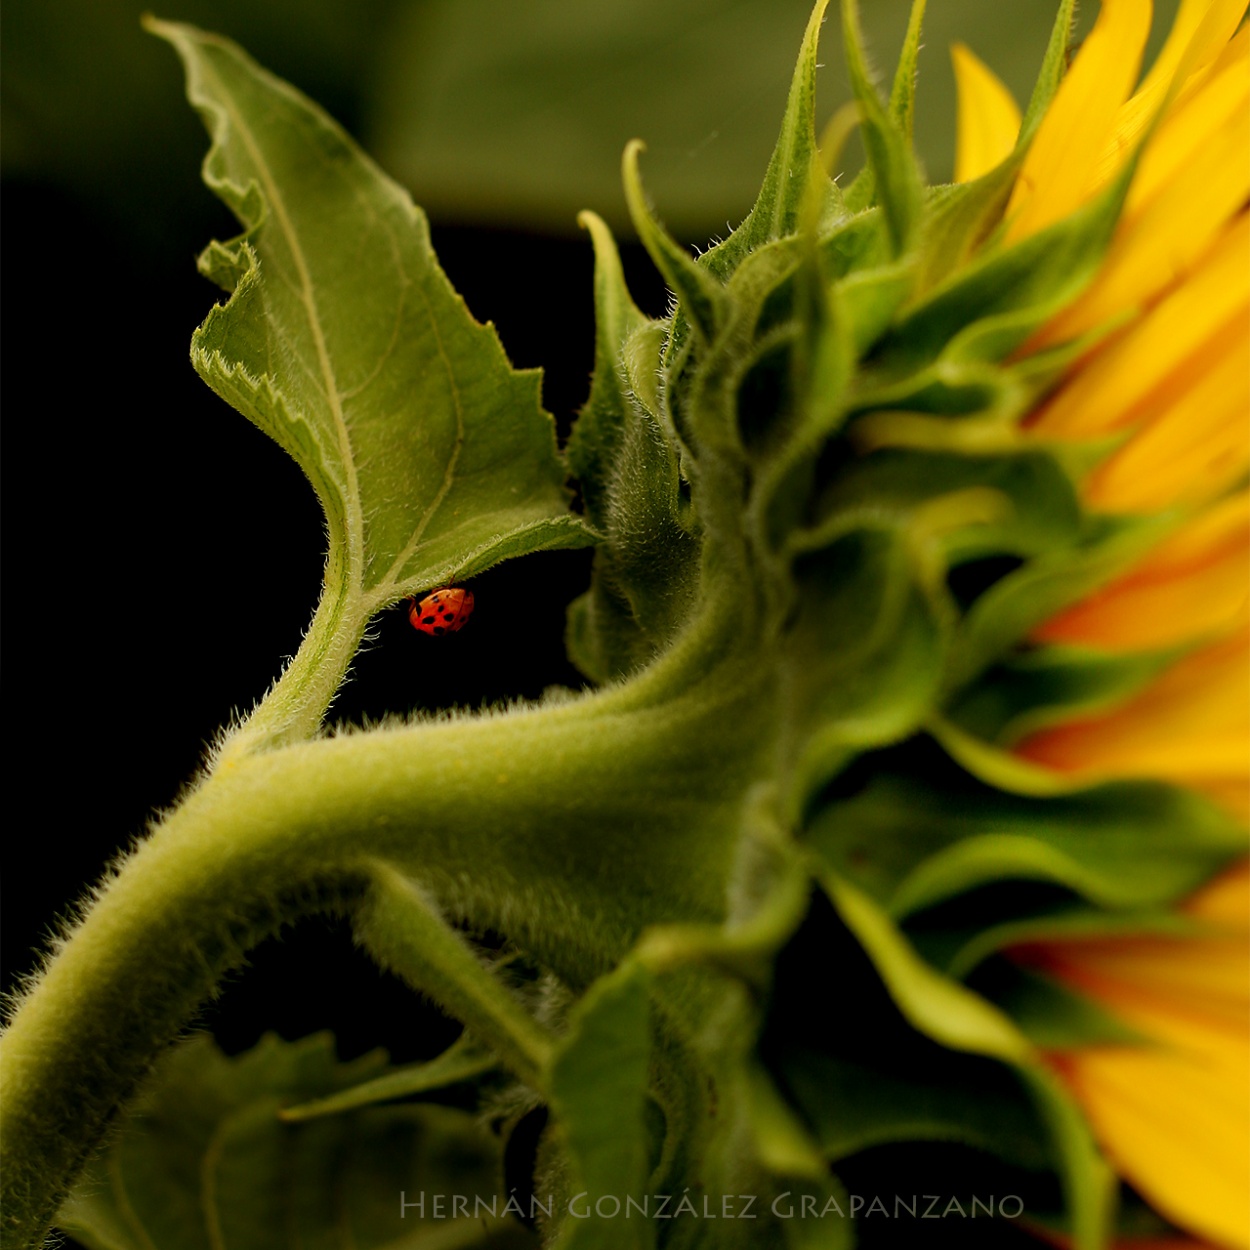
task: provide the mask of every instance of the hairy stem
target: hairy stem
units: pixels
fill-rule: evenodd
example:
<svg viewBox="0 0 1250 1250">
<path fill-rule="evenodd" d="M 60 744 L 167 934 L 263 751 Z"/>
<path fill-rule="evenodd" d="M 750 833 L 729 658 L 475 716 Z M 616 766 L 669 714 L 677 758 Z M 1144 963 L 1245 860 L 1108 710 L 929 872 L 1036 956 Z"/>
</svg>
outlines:
<svg viewBox="0 0 1250 1250">
<path fill-rule="evenodd" d="M 216 761 L 219 767 L 260 750 L 306 741 L 316 735 L 357 651 L 371 615 L 356 590 L 356 580 L 348 576 L 337 544 L 332 546 L 324 577 L 322 595 L 310 626 L 294 658 L 247 719 L 228 736 Z"/>
<path fill-rule="evenodd" d="M 385 864 L 377 864 L 370 898 L 357 920 L 357 936 L 379 963 L 444 1005 L 463 1022 L 477 1040 L 488 1045 L 506 1066 L 533 1088 L 543 1090 L 551 1053 L 549 1033 L 499 984 L 416 884 Z"/>
<path fill-rule="evenodd" d="M 3 1045 L 6 1246 L 37 1246 L 80 1167 L 149 1066 L 226 973 L 257 942 L 302 913 L 371 903 L 364 929 L 405 947 L 409 966 L 431 914 L 388 926 L 371 889 L 381 865 L 416 882 L 448 917 L 503 932 L 575 987 L 584 985 L 615 962 L 646 925 L 721 916 L 738 802 L 763 741 L 758 703 L 739 681 L 715 685 L 737 697 L 718 706 L 703 682 L 672 703 L 631 708 L 628 686 L 561 704 L 313 742 L 230 759 L 124 862 L 15 1016 Z M 458 976 L 454 958 L 439 960 L 432 989 L 454 1010 L 481 990 L 480 968 Z M 536 1072 L 544 1047 L 529 1036 L 512 1056 Z M 383 910 L 398 908 L 393 875 Z M 504 1034 L 516 1023 L 491 1007 Z"/>
</svg>

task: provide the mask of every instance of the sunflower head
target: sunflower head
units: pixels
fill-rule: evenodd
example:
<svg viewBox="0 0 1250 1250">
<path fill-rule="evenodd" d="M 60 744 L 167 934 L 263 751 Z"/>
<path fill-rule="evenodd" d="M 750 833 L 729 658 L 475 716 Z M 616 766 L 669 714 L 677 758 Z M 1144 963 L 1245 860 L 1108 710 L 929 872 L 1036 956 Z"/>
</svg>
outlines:
<svg viewBox="0 0 1250 1250">
<path fill-rule="evenodd" d="M 841 6 L 855 108 L 832 121 L 822 151 L 812 124 L 814 47 L 824 3 L 813 14 L 779 145 L 755 210 L 729 238 L 694 260 L 663 232 L 640 187 L 637 146 L 625 158 L 634 225 L 678 298 L 670 325 L 635 317 L 619 331 L 618 405 L 648 422 L 667 494 L 661 526 L 644 523 L 642 499 L 592 462 L 593 401 L 572 449 L 605 536 L 593 588 L 574 613 L 575 651 L 588 674 L 608 678 L 663 650 L 708 598 L 725 604 L 724 648 L 774 673 L 784 721 L 775 816 L 797 836 L 838 919 L 836 936 L 810 918 L 780 953 L 780 969 L 830 949 L 884 986 L 889 1007 L 860 1011 L 857 1042 L 766 1028 L 770 1070 L 837 1163 L 865 1145 L 906 1138 L 891 1100 L 929 1106 L 960 1088 L 964 1114 L 920 1116 L 911 1129 L 1011 1155 L 1001 1117 L 984 1109 L 988 1090 L 1005 1105 L 1077 1108 L 1073 1136 L 1057 1131 L 1047 1148 L 1082 1244 L 1099 1245 L 1101 1155 L 1128 1185 L 1129 1208 L 1236 1247 L 1248 1244 L 1240 1143 L 1244 1144 L 1247 963 L 1244 941 L 1194 929 L 1184 900 L 1244 854 L 1250 744 L 1246 632 L 1250 443 L 1250 43 L 1240 2 L 1185 0 L 1161 53 L 1142 77 L 1149 0 L 1105 0 L 1091 33 L 1068 65 L 1072 4 L 1062 4 L 1034 95 L 1024 110 L 967 46 L 954 49 L 960 109 L 955 184 L 927 186 L 909 144 L 922 4 L 917 4 L 889 99 L 877 93 L 862 49 L 854 3 Z M 828 177 L 850 124 L 859 125 L 869 166 L 848 184 Z M 1020 1047 L 951 1028 L 951 1018 L 985 1010 L 1014 1030 Z M 652 568 L 677 554 L 671 588 L 699 583 L 701 594 L 647 603 Z M 1219 965 L 1217 1001 L 1208 1001 L 1202 968 Z M 610 243 L 597 227 L 601 276 L 611 271 Z M 857 1080 L 877 1093 L 851 1105 L 844 1091 Z M 943 984 L 939 1007 L 918 987 L 931 975 Z M 774 1011 L 787 1019 L 784 975 Z"/>
</svg>

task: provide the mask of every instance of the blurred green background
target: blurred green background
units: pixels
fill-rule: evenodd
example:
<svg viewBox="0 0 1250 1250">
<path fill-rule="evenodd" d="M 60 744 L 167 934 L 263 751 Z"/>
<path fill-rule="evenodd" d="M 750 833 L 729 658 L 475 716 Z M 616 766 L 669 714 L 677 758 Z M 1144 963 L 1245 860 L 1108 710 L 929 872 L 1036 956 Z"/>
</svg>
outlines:
<svg viewBox="0 0 1250 1250">
<path fill-rule="evenodd" d="M 577 210 L 589 206 L 619 224 L 618 153 L 632 136 L 649 144 L 646 171 L 653 195 L 674 230 L 702 239 L 744 215 L 769 153 L 809 4 L 806 0 L 178 0 L 157 14 L 224 32 L 332 111 L 435 218 L 569 233 Z M 196 199 L 192 182 L 201 139 L 180 99 L 177 70 L 169 51 L 139 31 L 139 0 L 8 0 L 3 9 L 3 172 L 70 189 L 150 238 L 167 239 Z M 994 67 L 1022 101 L 1027 98 L 1053 16 L 1056 0 L 931 0 L 917 114 L 917 145 L 933 181 L 948 179 L 952 161 L 953 83 L 947 49 L 961 38 Z M 910 0 L 862 0 L 869 47 L 885 77 L 901 42 Z M 838 47 L 836 2 L 828 24 L 820 110 L 826 115 L 848 95 Z"/>
<path fill-rule="evenodd" d="M 319 589 L 324 535 L 314 498 L 292 463 L 199 383 L 186 361 L 190 333 L 220 293 L 197 275 L 193 258 L 210 237 L 232 235 L 235 224 L 198 181 L 206 136 L 186 103 L 174 54 L 139 29 L 140 0 L 7 0 L 0 12 L 4 275 L 6 694 L 11 785 L 30 787 L 41 820 L 13 832 L 26 864 L 7 876 L 5 983 L 33 965 L 32 946 L 109 859 L 191 777 L 216 729 L 256 699 L 297 646 Z M 544 398 L 565 432 L 586 391 L 593 351 L 589 243 L 576 232 L 575 213 L 586 206 L 624 227 L 618 156 L 633 135 L 648 141 L 643 173 L 662 216 L 689 243 L 704 244 L 746 213 L 772 147 L 809 0 L 169 0 L 158 14 L 224 32 L 331 111 L 431 213 L 438 255 L 477 317 L 494 321 L 515 363 L 545 368 Z M 559 552 L 499 568 L 475 582 L 478 609 L 470 628 L 429 650 L 395 611 L 384 614 L 334 713 L 344 719 L 541 693 L 551 683 L 577 684 L 562 649 L 563 607 L 587 584 L 589 552 Z M 385 984 L 356 960 L 342 935 L 304 933 L 312 964 L 269 950 L 208 1019 L 234 1048 L 275 1024 L 288 1035 L 388 1016 Z M 933 180 L 950 175 L 954 113 L 948 43 L 962 37 L 1025 99 L 1042 56 L 1056 0 L 931 0 L 917 109 L 917 143 Z M 902 40 L 909 0 L 862 0 L 871 53 L 885 78 Z M 835 16 L 827 22 L 819 105 L 823 120 L 847 94 Z M 640 304 L 661 314 L 665 293 L 637 247 L 626 247 L 625 264 Z M 404 1054 L 402 1035 L 362 1034 L 348 1051 L 383 1040 Z"/>
</svg>

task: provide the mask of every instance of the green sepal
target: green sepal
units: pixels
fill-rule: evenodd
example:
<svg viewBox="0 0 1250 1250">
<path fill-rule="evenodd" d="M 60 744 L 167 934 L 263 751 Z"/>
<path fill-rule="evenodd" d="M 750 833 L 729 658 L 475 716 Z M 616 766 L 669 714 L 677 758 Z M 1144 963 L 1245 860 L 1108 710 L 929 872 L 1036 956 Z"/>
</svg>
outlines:
<svg viewBox="0 0 1250 1250">
<path fill-rule="evenodd" d="M 926 504 L 942 496 L 979 488 L 999 494 L 1004 506 L 996 517 L 943 533 L 940 542 L 947 563 L 953 565 L 992 555 L 1034 556 L 1055 548 L 1077 545 L 1082 536 L 1083 518 L 1069 479 L 1046 454 L 1024 450 L 1008 455 L 965 456 L 935 451 L 923 452 L 885 447 L 850 461 L 819 495 L 812 507 L 816 524 L 843 513 L 876 511 L 883 516 L 893 514 L 901 524 Z"/>
<path fill-rule="evenodd" d="M 805 922 L 778 957 L 776 986 L 760 1046 L 763 1061 L 803 1117 L 822 1155 L 835 1165 L 860 1151 L 891 1142 L 959 1141 L 1029 1168 L 1045 1168 L 1050 1161 L 1037 1115 L 1020 1080 L 997 1059 L 955 1051 L 929 1037 L 903 1014 L 858 935 L 839 917 L 823 892 L 815 894 Z M 838 1025 L 835 1011 L 812 1012 L 812 993 L 824 994 L 832 1003 L 854 1003 L 854 1018 Z M 831 969 L 830 981 L 818 988 L 810 979 L 814 965 Z"/>
<path fill-rule="evenodd" d="M 579 412 L 565 451 L 569 467 L 579 482 L 586 514 L 591 523 L 601 530 L 607 529 L 609 510 L 607 495 L 611 475 L 618 459 L 623 430 L 629 418 L 629 389 L 622 375 L 621 351 L 629 335 L 649 324 L 649 319 L 636 307 L 626 284 L 617 247 L 605 222 L 592 212 L 579 214 L 579 224 L 590 233 L 594 251 L 595 356 L 590 395 Z"/>
<path fill-rule="evenodd" d="M 680 308 L 699 336 L 706 342 L 712 342 L 725 319 L 727 298 L 720 283 L 668 234 L 649 205 L 642 185 L 638 162 L 645 145 L 639 140 L 631 140 L 622 155 L 622 175 L 627 203 L 633 224 L 644 246 L 678 299 Z"/>
<path fill-rule="evenodd" d="M 1149 1040 L 1106 1010 L 1051 978 L 1002 957 L 979 969 L 975 984 L 979 991 L 1008 1015 L 1034 1045 L 1051 1052 L 1080 1049 L 1092 1046 L 1149 1044 Z"/>
<path fill-rule="evenodd" d="M 893 261 L 889 230 L 883 211 L 878 207 L 863 210 L 820 236 L 818 245 L 824 273 L 832 280 L 842 279 L 854 273 L 888 265 Z"/>
<path fill-rule="evenodd" d="M 902 255 L 912 247 L 922 214 L 921 178 L 909 140 L 888 112 L 871 80 L 865 55 L 857 0 L 842 0 L 842 19 L 844 48 L 852 89 L 861 111 L 861 131 L 869 162 L 876 199 L 882 209 L 895 255 Z M 853 187 L 846 197 L 851 208 Z"/>
<path fill-rule="evenodd" d="M 947 689 L 950 694 L 960 690 L 1026 639 L 1028 633 L 1070 605 L 1085 598 L 1131 566 L 1165 535 L 1174 522 L 1168 518 L 1121 519 L 1090 518 L 1082 543 L 1041 553 L 994 582 L 978 597 L 961 620 L 953 646 Z"/>
<path fill-rule="evenodd" d="M 899 1012 L 913 1029 L 950 1050 L 1003 1063 L 1026 1088 L 1063 1189 L 1072 1234 L 1078 1250 L 1093 1250 L 1104 1243 L 1113 1208 L 1112 1173 L 1100 1156 L 1084 1118 L 1038 1058 L 1026 1038 L 1000 1010 L 959 983 L 941 975 L 922 960 L 886 915 L 866 896 L 828 870 L 818 870 L 820 881 L 844 924 L 862 946 Z"/>
<path fill-rule="evenodd" d="M 912 293 L 915 283 L 915 267 L 913 261 L 905 260 L 850 274 L 838 286 L 838 298 L 850 336 L 853 357 L 859 358 L 867 354 L 888 330 L 898 311 Z"/>
<path fill-rule="evenodd" d="M 927 717 L 940 688 L 948 625 L 944 614 L 922 585 L 915 549 L 906 529 L 869 516 L 845 518 L 843 534 L 806 536 L 813 549 L 796 552 L 792 575 L 797 594 L 794 619 L 783 635 L 779 674 L 787 721 L 794 737 L 790 801 L 800 810 L 812 794 L 859 752 L 907 738 Z"/>
<path fill-rule="evenodd" d="M 571 608 L 568 638 L 571 657 L 588 677 L 603 683 L 648 663 L 671 639 L 688 616 L 697 583 L 698 545 L 689 528 L 695 524 L 684 496 L 675 433 L 665 421 L 657 381 L 668 324 L 647 319 L 634 305 L 626 287 L 616 247 L 603 221 L 589 213 L 581 216 L 595 247 L 596 355 L 591 394 L 580 413 L 568 446 L 568 461 L 581 486 L 588 519 L 603 538 L 596 553 L 591 589 Z"/>
<path fill-rule="evenodd" d="M 1018 147 L 995 168 L 973 181 L 950 187 L 942 200 L 931 203 L 922 228 L 916 294 L 925 295 L 962 269 L 976 250 L 987 241 L 1001 221 L 1026 151 Z"/>
<path fill-rule="evenodd" d="M 932 204 L 925 220 L 921 245 L 918 292 L 927 292 L 964 266 L 975 250 L 987 240 L 1001 220 L 1034 133 L 1061 80 L 1065 66 L 1075 0 L 1061 0 L 1047 51 L 1015 148 L 997 167 L 971 182 L 942 189 L 943 199 Z"/>
<path fill-rule="evenodd" d="M 807 25 L 789 91 L 781 129 L 759 192 L 750 213 L 727 239 L 704 252 L 698 262 L 722 280 L 727 280 L 749 253 L 767 243 L 798 233 L 812 185 L 819 187 L 821 203 L 818 219 L 824 222 L 841 215 L 840 197 L 834 183 L 827 177 L 820 159 L 815 124 L 816 71 L 820 30 L 829 0 L 817 0 Z"/>
<path fill-rule="evenodd" d="M 990 667 L 945 710 L 948 718 L 966 732 L 1001 746 L 1009 746 L 1026 736 L 1059 721 L 1109 710 L 1134 696 L 1183 654 L 1176 648 L 1148 652 L 1108 653 L 1079 647 L 1040 646 L 1009 657 Z"/>
<path fill-rule="evenodd" d="M 773 442 L 793 410 L 788 396 L 774 388 L 766 395 L 750 397 L 750 376 L 756 364 L 782 346 L 795 329 L 787 315 L 797 257 L 792 239 L 762 245 L 743 260 L 726 284 L 727 312 L 716 341 L 701 355 L 692 373 L 682 379 L 674 402 L 683 406 L 683 429 L 688 430 L 696 459 L 706 463 L 713 456 L 724 457 L 727 464 L 742 460 L 750 443 Z M 716 502 L 729 519 L 728 500 Z M 744 411 L 743 393 L 747 393 L 750 413 Z M 705 492 L 700 504 L 711 504 Z"/>
<path fill-rule="evenodd" d="M 95 1250 L 208 1250 L 225 1245 L 238 1250 L 277 1250 L 342 1245 L 344 1237 L 362 1250 L 394 1245 L 401 1238 L 415 1250 L 442 1243 L 453 1220 L 433 1218 L 429 1195 L 457 1193 L 498 1206 L 499 1145 L 467 1112 L 435 1105 L 374 1106 L 300 1123 L 284 1122 L 279 1111 L 384 1077 L 386 1058 L 377 1052 L 347 1064 L 336 1063 L 331 1036 L 323 1033 L 290 1044 L 268 1034 L 253 1050 L 229 1059 L 204 1035 L 183 1043 L 162 1060 L 118 1129 L 105 1155 L 90 1165 L 58 1217 L 58 1226 Z M 501 1213 L 456 1221 L 466 1248 L 534 1247 L 533 1235 Z M 424 1220 L 415 1207 L 401 1208 L 401 1195 L 414 1204 L 424 1190 L 427 1196 Z"/>
<path fill-rule="evenodd" d="M 890 116 L 907 142 L 911 144 L 914 128 L 914 110 L 917 76 L 917 65 L 927 0 L 912 0 L 907 29 L 891 89 L 889 104 Z"/>
<path fill-rule="evenodd" d="M 1168 906 L 1191 893 L 1237 853 L 1245 838 L 1234 819 L 1197 794 L 1157 782 L 1113 782 L 1047 798 L 1009 793 L 971 777 L 921 739 L 895 751 L 868 757 L 856 765 L 853 794 L 839 795 L 840 780 L 815 808 L 804 837 L 833 869 L 865 891 L 898 920 L 1000 881 L 1039 880 L 1063 887 L 1101 907 L 1134 910 Z M 1002 914 L 992 911 L 985 924 L 998 923 Z M 962 926 L 971 913 L 966 908 L 959 917 Z"/>
<path fill-rule="evenodd" d="M 1067 217 L 1013 244 L 984 250 L 919 301 L 897 324 L 884 348 L 884 367 L 901 372 L 917 368 L 943 354 L 949 359 L 999 361 L 1080 293 L 1098 270 L 1118 219 L 1135 163 L 1131 161 L 1105 191 Z"/>
<path fill-rule="evenodd" d="M 1077 0 L 1060 0 L 1058 8 L 1039 75 L 1021 124 L 1019 145 L 1023 146 L 1030 140 L 1045 114 L 1066 72 Z"/>
<path fill-rule="evenodd" d="M 1102 909 L 1044 883 L 1025 881 L 1003 881 L 992 889 L 965 895 L 950 906 L 941 906 L 905 920 L 903 927 L 915 948 L 929 964 L 951 977 L 979 987 L 981 968 L 992 965 L 996 955 L 1030 943 L 1050 943 L 1069 939 L 1159 935 L 1175 938 L 1190 936 L 1196 927 L 1190 922 L 1167 910 L 1123 911 Z"/>
</svg>

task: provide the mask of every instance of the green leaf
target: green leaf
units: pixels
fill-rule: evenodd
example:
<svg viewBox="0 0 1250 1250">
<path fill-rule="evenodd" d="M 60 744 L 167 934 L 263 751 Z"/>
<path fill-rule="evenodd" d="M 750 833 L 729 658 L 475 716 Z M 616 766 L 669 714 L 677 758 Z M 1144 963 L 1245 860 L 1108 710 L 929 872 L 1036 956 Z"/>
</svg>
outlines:
<svg viewBox="0 0 1250 1250">
<path fill-rule="evenodd" d="M 235 1058 L 224 1057 L 206 1036 L 184 1043 L 162 1060 L 104 1156 L 90 1166 L 58 1217 L 59 1226 L 95 1250 L 296 1250 L 331 1250 L 348 1242 L 361 1250 L 401 1244 L 407 1247 L 519 1248 L 536 1244 L 530 1233 L 504 1215 L 497 1182 L 499 1145 L 464 1112 L 436 1105 L 375 1107 L 299 1124 L 284 1123 L 280 1110 L 382 1076 L 385 1058 L 376 1053 L 347 1064 L 336 1063 L 330 1035 L 320 1034 L 292 1044 L 268 1035 L 252 1050 Z M 433 1194 L 467 1196 L 468 1211 L 454 1219 L 434 1217 Z M 425 1194 L 425 1214 L 400 1202 L 416 1203 Z M 474 1219 L 474 1201 L 479 1198 L 487 1205 Z"/>
<path fill-rule="evenodd" d="M 308 1120 L 441 1090 L 475 1080 L 498 1069 L 498 1063 L 491 1054 L 477 1045 L 465 1033 L 441 1055 L 431 1060 L 406 1066 L 366 1080 L 329 1096 L 282 1109 L 280 1116 L 286 1122 Z"/>
<path fill-rule="evenodd" d="M 186 64 L 189 94 L 214 139 L 204 165 L 205 180 L 237 215 L 247 233 L 230 243 L 212 245 L 201 263 L 206 272 L 233 287 L 231 300 L 213 310 L 193 339 L 192 360 L 207 383 L 288 451 L 309 477 L 325 509 L 331 536 L 331 576 L 344 580 L 366 616 L 407 594 L 479 572 L 505 557 L 550 547 L 586 545 L 590 537 L 569 510 L 551 419 L 540 407 L 538 374 L 512 371 L 492 329 L 475 323 L 435 262 L 424 216 L 324 112 L 260 68 L 230 42 L 188 27 L 149 21 L 149 28 L 173 44 Z"/>
<path fill-rule="evenodd" d="M 630 960 L 594 984 L 573 1010 L 568 1033 L 554 1054 L 550 1075 L 550 1099 L 574 1174 L 565 1218 L 555 1245 L 561 1250 L 647 1250 L 656 1244 L 656 1224 L 647 1218 L 626 1218 L 628 1197 L 642 1206 L 652 1165 L 647 1122 L 647 1092 L 650 1069 L 651 1032 L 647 972 L 642 965 Z"/>
</svg>

